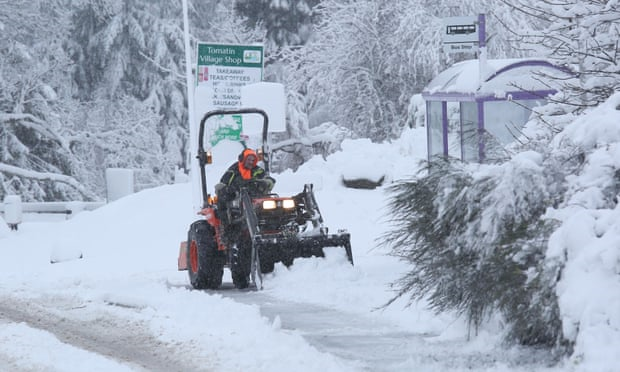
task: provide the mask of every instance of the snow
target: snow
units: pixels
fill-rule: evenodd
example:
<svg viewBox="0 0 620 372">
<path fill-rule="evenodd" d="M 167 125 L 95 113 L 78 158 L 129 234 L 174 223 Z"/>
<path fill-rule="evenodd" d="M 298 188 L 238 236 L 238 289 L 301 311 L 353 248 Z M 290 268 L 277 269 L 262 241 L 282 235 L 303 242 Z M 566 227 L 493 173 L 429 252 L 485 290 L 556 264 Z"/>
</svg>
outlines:
<svg viewBox="0 0 620 372">
<path fill-rule="evenodd" d="M 620 93 L 615 93 L 605 102 L 594 109 L 586 115 L 578 118 L 564 129 L 554 140 L 554 144 L 557 148 L 562 142 L 569 141 L 580 146 L 585 150 L 600 146 L 612 145 L 620 141 L 620 128 L 617 124 L 620 120 Z"/>
<path fill-rule="evenodd" d="M 565 209 L 548 211 L 549 216 L 564 222 L 554 234 L 549 245 L 548 257 L 566 258 L 567 262 L 557 288 L 565 336 L 576 343 L 573 360 L 578 361 L 593 371 L 611 370 L 612 361 L 620 346 L 620 204 L 613 209 L 602 209 L 603 203 L 601 189 L 609 186 L 610 180 L 615 180 L 614 170 L 620 168 L 620 136 L 617 125 L 620 114 L 620 94 L 616 93 L 600 106 L 571 123 L 554 141 L 555 147 L 564 141 L 579 145 L 587 154 L 584 169 L 581 174 L 572 178 L 570 185 L 573 195 Z"/>
<path fill-rule="evenodd" d="M 2 216 L 1 214 L 0 216 L 0 239 L 5 237 L 9 235 L 10 231 L 8 225 Z"/>
<path fill-rule="evenodd" d="M 110 371 L 132 371 L 127 367 L 108 359 L 62 343 L 55 337 L 49 333 L 32 328 L 22 323 L 0 324 L 0 343 L 2 347 L 2 354 L 10 355 L 12 361 L 17 368 L 28 370 L 44 370 L 52 366 L 58 371 L 72 372 L 89 371 L 99 371 L 103 372 Z"/>
<path fill-rule="evenodd" d="M 16 232 L 0 226 L 0 297 L 39 302 L 69 301 L 80 308 L 80 312 L 66 310 L 67 316 L 96 319 L 101 313 L 109 313 L 148 325 L 147 329 L 162 342 L 171 345 L 191 346 L 194 360 L 204 360 L 209 370 L 289 371 L 293 365 L 295 371 L 360 371 L 363 366 L 317 349 L 298 331 L 283 328 L 279 317 L 270 320 L 262 314 L 258 305 L 241 303 L 217 291 L 196 291 L 189 288 L 186 272 L 179 272 L 176 267 L 179 243 L 185 239 L 189 224 L 198 219 L 192 208 L 192 187 L 187 182 L 145 190 L 119 199 L 93 211 L 84 211 L 69 220 L 59 222 L 25 221 Z M 341 177 L 384 177 L 391 181 L 416 174 L 421 160 L 426 158 L 426 128 L 407 129 L 400 140 L 380 145 L 364 140 L 346 140 L 342 151 L 324 159 L 315 157 L 294 172 L 278 173 L 275 191 L 283 195 L 300 191 L 304 183 L 313 182 L 317 199 L 329 229 L 347 229 L 351 234 L 355 266 L 349 266 L 341 249 L 326 249 L 326 257 L 299 260 L 289 269 L 277 263 L 273 273 L 264 277 L 264 293 L 278 299 L 319 305 L 388 322 L 403 330 L 434 335 L 425 347 L 438 347 L 444 340 L 462 340 L 464 352 L 493 350 L 501 341 L 501 322 L 491 321 L 468 341 L 465 320 L 450 314 L 433 314 L 421 303 L 407 304 L 404 298 L 385 308 L 381 308 L 394 294 L 390 286 L 409 266 L 393 257 L 376 240 L 388 227 L 384 187 L 373 190 L 345 189 Z M 557 369 L 541 366 L 539 371 L 612 371 L 616 366 L 616 354 L 620 347 L 620 209 L 598 211 L 594 200 L 591 209 L 584 205 L 549 212 L 549 216 L 562 220 L 563 224 L 550 241 L 548 256 L 569 257 L 557 290 L 566 334 L 577 342 L 575 356 Z M 125 371 L 131 367 L 61 341 L 48 330 L 37 329 L 31 324 L 3 320 L 0 316 L 0 369 L 49 370 L 67 371 L 88 370 Z M 601 169 L 616 164 L 617 154 L 595 157 L 606 164 L 593 164 L 574 180 L 575 185 L 594 185 Z M 616 113 L 614 103 L 593 114 L 598 123 L 584 119 L 568 132 L 580 132 L 579 125 L 613 126 Z M 403 371 L 416 370 L 426 362 L 414 354 L 400 365 Z M 486 365 L 485 371 L 514 371 L 522 370 L 491 359 Z M 521 161 L 538 163 L 536 154 L 524 154 Z M 600 129 L 601 137 L 587 142 L 601 144 L 607 131 Z M 600 148 L 601 153 L 612 150 L 612 145 Z M 230 281 L 229 273 L 225 272 L 225 281 Z M 607 123 L 599 118 L 614 118 Z M 575 198 L 586 199 L 575 192 Z"/>
<path fill-rule="evenodd" d="M 538 74 L 543 73 L 551 76 L 560 74 L 567 75 L 557 70 L 549 67 L 535 64 L 546 61 L 538 59 L 526 58 L 524 59 L 488 59 L 484 71 L 485 76 L 484 83 L 480 86 L 480 68 L 478 59 L 468 60 L 456 63 L 432 79 L 425 89 L 425 93 L 430 94 L 440 93 L 489 94 L 499 98 L 505 97 L 507 91 L 523 90 L 527 91 L 546 90 L 550 89 L 552 82 L 541 78 Z M 534 65 L 517 65 L 528 61 Z M 505 70 L 513 64 L 519 66 Z"/>
</svg>

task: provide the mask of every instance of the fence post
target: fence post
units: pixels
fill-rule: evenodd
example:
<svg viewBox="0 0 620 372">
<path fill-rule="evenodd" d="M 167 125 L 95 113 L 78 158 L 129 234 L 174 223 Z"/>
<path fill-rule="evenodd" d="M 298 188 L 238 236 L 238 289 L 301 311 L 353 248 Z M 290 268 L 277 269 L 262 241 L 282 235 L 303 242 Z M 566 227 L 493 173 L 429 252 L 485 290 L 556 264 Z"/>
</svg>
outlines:
<svg viewBox="0 0 620 372">
<path fill-rule="evenodd" d="M 134 173 L 132 169 L 114 168 L 108 168 L 106 171 L 107 199 L 108 203 L 134 193 Z"/>
<path fill-rule="evenodd" d="M 8 225 L 11 230 L 17 230 L 19 225 L 22 221 L 22 212 L 23 210 L 20 195 L 7 195 L 4 199 L 4 217 L 5 221 Z"/>
</svg>

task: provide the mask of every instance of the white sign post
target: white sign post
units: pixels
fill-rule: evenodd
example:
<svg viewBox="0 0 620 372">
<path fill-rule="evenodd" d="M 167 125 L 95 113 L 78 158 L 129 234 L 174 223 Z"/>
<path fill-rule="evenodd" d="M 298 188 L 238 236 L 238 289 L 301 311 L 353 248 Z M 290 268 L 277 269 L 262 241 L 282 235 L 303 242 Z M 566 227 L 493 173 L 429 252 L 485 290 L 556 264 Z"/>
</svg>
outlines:
<svg viewBox="0 0 620 372">
<path fill-rule="evenodd" d="M 195 142 L 195 133 L 193 132 L 193 128 L 195 120 L 194 113 L 195 115 L 194 102 L 194 86 L 193 82 L 194 80 L 192 72 L 193 58 L 193 54 L 191 49 L 189 29 L 188 6 L 187 0 L 183 0 L 182 4 L 183 12 L 184 40 L 186 76 L 186 86 L 188 106 L 188 120 L 190 135 L 190 143 Z M 191 153 L 188 152 L 187 165 L 191 168 Z"/>
</svg>

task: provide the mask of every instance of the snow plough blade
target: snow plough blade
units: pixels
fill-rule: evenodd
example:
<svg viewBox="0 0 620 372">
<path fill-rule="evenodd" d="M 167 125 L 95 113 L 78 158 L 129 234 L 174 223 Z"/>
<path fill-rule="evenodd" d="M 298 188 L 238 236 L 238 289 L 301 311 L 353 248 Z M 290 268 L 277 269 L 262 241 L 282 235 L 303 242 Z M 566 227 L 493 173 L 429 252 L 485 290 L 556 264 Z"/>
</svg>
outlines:
<svg viewBox="0 0 620 372">
<path fill-rule="evenodd" d="M 353 266 L 353 260 L 350 241 L 350 234 L 346 233 L 342 233 L 338 234 L 329 234 L 307 237 L 303 237 L 297 241 L 298 253 L 298 257 L 312 257 L 310 256 L 324 257 L 324 248 L 331 247 L 340 247 L 344 248 L 348 260 Z"/>
<path fill-rule="evenodd" d="M 260 257 L 264 259 L 269 258 L 270 260 L 283 262 L 286 266 L 290 266 L 294 258 L 325 257 L 324 248 L 333 247 L 341 247 L 345 249 L 347 259 L 353 266 L 353 260 L 350 241 L 350 234 L 346 233 L 332 234 L 318 235 L 307 237 L 290 237 L 274 238 L 273 236 L 257 234 L 254 243 Z"/>
<path fill-rule="evenodd" d="M 353 265 L 353 259 L 349 233 L 343 232 L 336 234 L 328 234 L 328 229 L 323 226 L 323 220 L 315 200 L 312 189 L 312 185 L 306 185 L 303 192 L 293 198 L 297 201 L 298 215 L 307 216 L 307 221 L 315 227 L 309 231 L 298 233 L 292 233 L 286 230 L 269 231 L 259 222 L 264 219 L 259 217 L 255 204 L 260 204 L 266 199 L 252 199 L 245 188 L 241 190 L 241 201 L 244 218 L 252 245 L 251 262 L 251 277 L 257 288 L 262 288 L 262 274 L 273 271 L 273 264 L 280 261 L 287 267 L 293 264 L 294 259 L 314 256 L 321 257 L 325 256 L 323 249 L 327 247 L 344 247 L 348 261 Z"/>
</svg>

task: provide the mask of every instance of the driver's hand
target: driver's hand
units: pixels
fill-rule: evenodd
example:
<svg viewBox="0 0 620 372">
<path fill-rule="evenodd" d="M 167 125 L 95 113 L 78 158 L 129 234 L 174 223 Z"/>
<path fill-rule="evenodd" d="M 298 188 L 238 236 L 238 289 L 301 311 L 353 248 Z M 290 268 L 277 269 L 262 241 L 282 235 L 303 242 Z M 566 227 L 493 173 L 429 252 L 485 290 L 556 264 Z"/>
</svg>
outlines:
<svg viewBox="0 0 620 372">
<path fill-rule="evenodd" d="M 266 193 L 270 192 L 272 190 L 276 180 L 270 177 L 266 177 L 263 179 L 262 180 L 264 184 L 264 189 Z"/>
<path fill-rule="evenodd" d="M 232 200 L 236 198 L 237 191 L 233 187 L 229 186 L 225 186 L 222 190 L 222 195 L 224 196 L 225 200 Z"/>
</svg>

